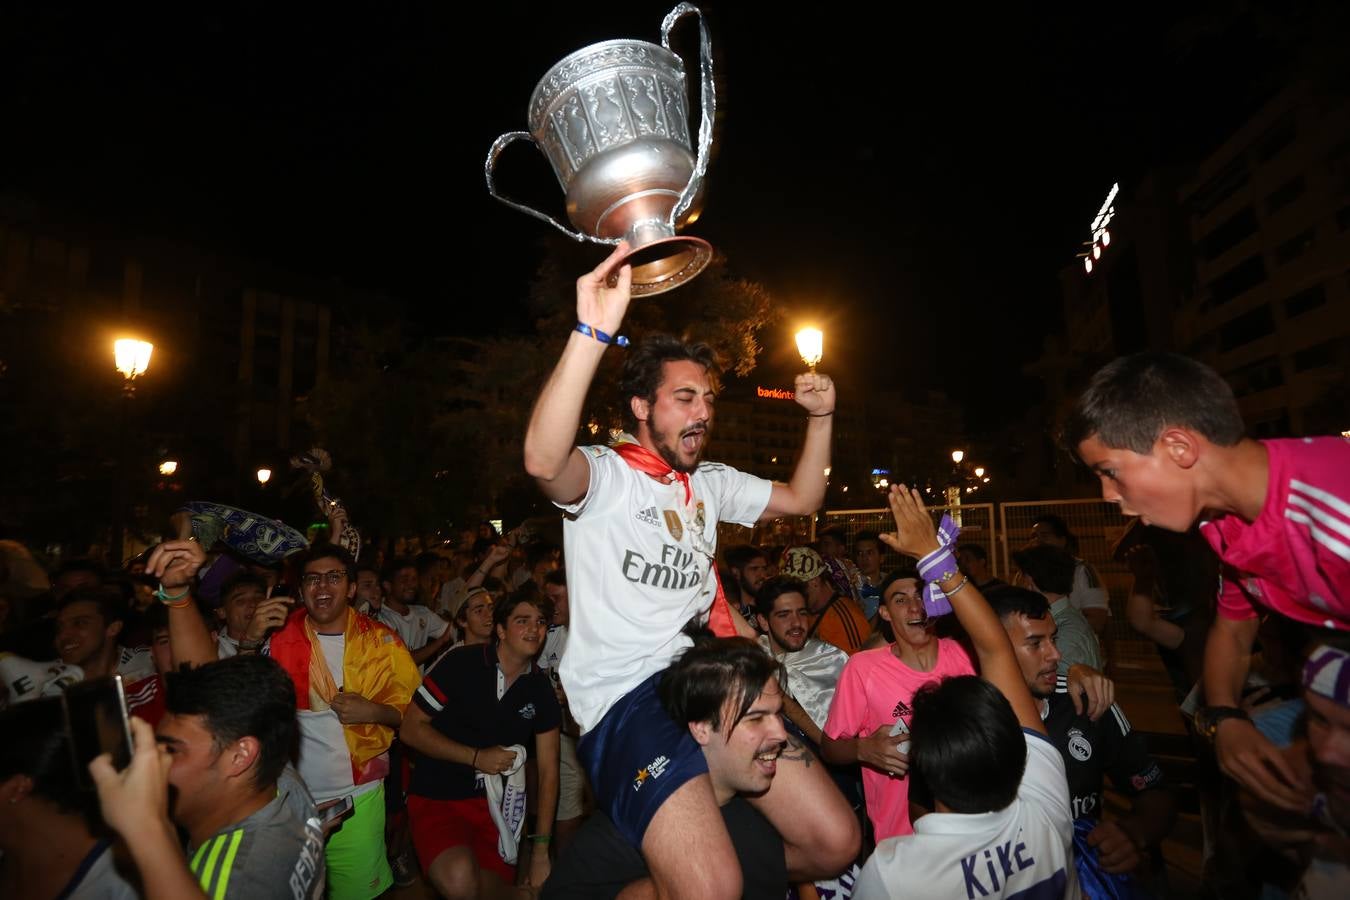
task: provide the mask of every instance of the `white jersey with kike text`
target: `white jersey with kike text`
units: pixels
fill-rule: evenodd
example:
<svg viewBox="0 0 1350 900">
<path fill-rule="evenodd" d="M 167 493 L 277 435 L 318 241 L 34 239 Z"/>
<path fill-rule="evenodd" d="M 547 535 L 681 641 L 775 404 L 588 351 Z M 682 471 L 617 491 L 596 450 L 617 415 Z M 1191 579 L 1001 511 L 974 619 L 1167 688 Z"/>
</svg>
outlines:
<svg viewBox="0 0 1350 900">
<path fill-rule="evenodd" d="M 855 900 L 934 900 L 996 898 L 1007 900 L 1077 900 L 1081 895 L 1073 857 L 1073 826 L 1064 761 L 1055 746 L 1042 734 L 1024 730 L 1027 753 L 1024 774 L 1013 803 L 998 811 L 972 814 L 931 813 L 914 821 L 914 833 L 881 841 L 864 866 L 852 893 Z"/>
<path fill-rule="evenodd" d="M 569 516 L 563 527 L 570 603 L 568 650 L 561 664 L 561 677 L 573 715 L 584 732 L 595 726 L 615 701 L 662 668 L 692 642 L 680 630 L 694 617 L 706 618 L 716 590 L 710 571 L 716 550 L 718 521 L 753 525 L 768 505 L 773 483 L 716 463 L 702 463 L 690 477 L 695 502 L 687 507 L 682 484 L 668 484 L 633 469 L 616 453 L 604 445 L 580 448 L 591 469 L 588 493 L 574 505 L 559 504 Z"/>
</svg>

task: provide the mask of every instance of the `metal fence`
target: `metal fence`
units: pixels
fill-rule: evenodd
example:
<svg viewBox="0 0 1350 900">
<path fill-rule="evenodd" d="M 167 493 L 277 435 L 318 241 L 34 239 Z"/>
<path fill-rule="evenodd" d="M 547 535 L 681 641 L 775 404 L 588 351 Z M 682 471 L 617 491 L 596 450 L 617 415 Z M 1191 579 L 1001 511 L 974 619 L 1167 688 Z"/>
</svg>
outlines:
<svg viewBox="0 0 1350 900">
<path fill-rule="evenodd" d="M 1005 570 L 1012 571 L 1011 554 L 1031 542 L 1033 524 L 1040 515 L 1054 514 L 1064 520 L 1077 542 L 1074 554 L 1095 568 L 1108 591 L 1113 617 L 1107 631 L 1107 639 L 1133 637 L 1124 614 L 1124 604 L 1133 579 L 1127 567 L 1112 558 L 1112 550 L 1133 520 L 1122 514 L 1116 504 L 1094 499 L 1067 499 L 1061 500 L 1008 502 L 1000 505 L 1000 533 Z"/>
<path fill-rule="evenodd" d="M 956 507 L 942 506 L 926 507 L 936 524 L 946 512 L 961 520 L 962 530 L 958 540 L 962 544 L 978 544 L 987 552 L 992 570 L 997 574 L 998 547 L 993 504 L 963 504 Z M 857 533 L 868 531 L 877 533 L 895 531 L 894 520 L 888 508 L 826 511 L 824 518 L 826 527 L 838 526 L 844 528 L 850 548 Z M 886 570 L 899 565 L 899 556 L 883 546 L 882 569 Z"/>
<path fill-rule="evenodd" d="M 959 515 L 962 527 L 959 543 L 981 545 L 988 554 L 992 573 L 1007 580 L 1015 570 L 1010 554 L 1032 542 L 1032 525 L 1041 515 L 1054 514 L 1063 519 L 1078 542 L 1074 554 L 1095 567 L 1108 591 L 1113 614 L 1111 633 L 1128 634 L 1123 606 L 1132 578 L 1127 568 L 1112 558 L 1111 551 L 1131 522 L 1114 504 L 1094 499 L 1065 499 L 1059 500 L 1005 502 L 996 505 L 991 503 L 959 504 Z M 883 532 L 895 530 L 888 508 L 826 510 L 818 526 L 810 516 L 786 517 L 748 529 L 732 525 L 721 525 L 722 546 L 747 542 L 763 547 L 783 547 L 812 541 L 820 527 L 842 526 L 850 546 L 861 531 Z M 956 513 L 957 507 L 935 506 L 927 508 L 936 523 L 945 512 Z M 883 570 L 899 563 L 898 556 L 883 547 Z"/>
</svg>

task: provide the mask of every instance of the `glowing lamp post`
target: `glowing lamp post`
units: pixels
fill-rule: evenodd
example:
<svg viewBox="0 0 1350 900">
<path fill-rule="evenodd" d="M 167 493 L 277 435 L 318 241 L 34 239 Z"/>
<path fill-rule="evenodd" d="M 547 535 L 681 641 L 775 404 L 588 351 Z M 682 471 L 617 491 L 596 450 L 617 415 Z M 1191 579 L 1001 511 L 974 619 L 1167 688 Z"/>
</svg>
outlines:
<svg viewBox="0 0 1350 900">
<path fill-rule="evenodd" d="M 129 470 L 127 424 L 130 403 L 135 397 L 135 379 L 144 374 L 148 369 L 153 349 L 153 343 L 132 338 L 124 338 L 113 341 L 115 369 L 124 377 L 123 394 L 125 401 L 122 405 L 118 429 L 119 461 L 116 482 L 114 486 L 114 504 L 109 552 L 110 561 L 114 567 L 120 569 L 123 563 L 125 521 L 124 517 L 127 504 L 126 485 Z"/>
<path fill-rule="evenodd" d="M 164 476 L 172 476 L 177 472 L 178 464 L 177 460 L 167 459 L 159 464 L 158 469 L 159 473 Z"/>
<path fill-rule="evenodd" d="M 115 368 L 125 377 L 124 389 L 129 395 L 134 393 L 134 380 L 148 370 L 153 348 L 153 343 L 130 338 L 114 341 Z"/>
<path fill-rule="evenodd" d="M 795 336 L 796 343 L 798 351 L 803 361 L 814 374 L 816 365 L 820 362 L 823 355 L 823 333 L 817 328 L 806 328 L 798 331 Z"/>
<path fill-rule="evenodd" d="M 260 486 L 265 486 L 270 480 L 272 476 L 272 471 L 268 468 L 259 468 L 256 472 L 256 477 Z"/>
</svg>

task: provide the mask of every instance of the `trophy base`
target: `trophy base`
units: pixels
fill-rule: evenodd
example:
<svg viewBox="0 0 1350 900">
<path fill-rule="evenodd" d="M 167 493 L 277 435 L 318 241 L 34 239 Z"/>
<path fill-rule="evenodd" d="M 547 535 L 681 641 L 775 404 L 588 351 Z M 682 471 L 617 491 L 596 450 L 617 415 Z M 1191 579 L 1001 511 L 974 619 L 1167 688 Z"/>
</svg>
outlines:
<svg viewBox="0 0 1350 900">
<path fill-rule="evenodd" d="M 631 293 L 633 297 L 652 296 L 672 290 L 697 276 L 712 259 L 712 247 L 708 242 L 696 237 L 674 236 L 653 241 L 635 249 L 617 263 L 606 278 L 611 287 L 616 281 L 618 268 L 625 264 L 633 266 Z"/>
</svg>

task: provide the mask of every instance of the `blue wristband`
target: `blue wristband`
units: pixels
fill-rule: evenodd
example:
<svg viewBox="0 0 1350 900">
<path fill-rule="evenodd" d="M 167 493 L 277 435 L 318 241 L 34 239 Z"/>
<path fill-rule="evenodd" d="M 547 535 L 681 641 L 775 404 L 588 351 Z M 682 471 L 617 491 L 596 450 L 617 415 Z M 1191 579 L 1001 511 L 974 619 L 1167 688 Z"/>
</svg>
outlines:
<svg viewBox="0 0 1350 900">
<path fill-rule="evenodd" d="M 628 337 L 621 335 L 613 337 L 585 323 L 578 322 L 575 330 L 585 335 L 592 337 L 597 341 L 604 344 L 614 344 L 620 347 L 627 347 L 629 343 Z"/>
</svg>

